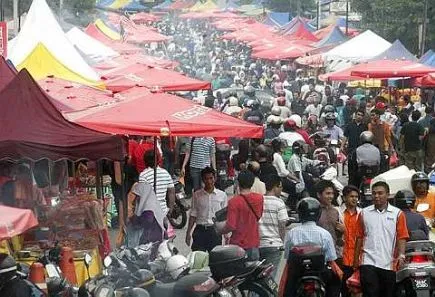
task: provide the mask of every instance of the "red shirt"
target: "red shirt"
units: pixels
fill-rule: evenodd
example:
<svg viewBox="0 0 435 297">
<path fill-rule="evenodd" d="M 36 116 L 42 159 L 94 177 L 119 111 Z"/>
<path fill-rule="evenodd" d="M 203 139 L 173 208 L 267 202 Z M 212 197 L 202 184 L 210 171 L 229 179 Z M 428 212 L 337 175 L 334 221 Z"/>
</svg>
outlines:
<svg viewBox="0 0 435 297">
<path fill-rule="evenodd" d="M 301 129 L 297 129 L 296 132 L 301 135 L 306 143 L 307 144 L 311 146 L 313 146 L 313 144 L 312 140 L 311 140 L 309 135 L 305 130 Z"/>
<path fill-rule="evenodd" d="M 260 242 L 259 234 L 258 221 L 261 217 L 263 212 L 263 196 L 256 193 L 251 193 L 245 196 L 247 201 L 240 195 L 234 197 L 228 201 L 227 216 L 227 225 L 232 231 L 232 235 L 230 240 L 230 244 L 234 244 L 246 249 L 258 247 Z M 255 211 L 255 216 L 251 209 L 247 204 L 247 202 L 251 205 L 253 210 Z"/>
<path fill-rule="evenodd" d="M 145 163 L 143 159 L 145 152 L 154 149 L 154 144 L 151 142 L 143 142 L 139 144 L 138 144 L 134 152 L 132 160 L 134 163 L 136 167 L 137 172 L 140 174 L 144 169 L 148 167 Z M 162 158 L 160 153 L 157 149 L 157 158 L 159 166 L 163 165 L 162 164 Z"/>
</svg>

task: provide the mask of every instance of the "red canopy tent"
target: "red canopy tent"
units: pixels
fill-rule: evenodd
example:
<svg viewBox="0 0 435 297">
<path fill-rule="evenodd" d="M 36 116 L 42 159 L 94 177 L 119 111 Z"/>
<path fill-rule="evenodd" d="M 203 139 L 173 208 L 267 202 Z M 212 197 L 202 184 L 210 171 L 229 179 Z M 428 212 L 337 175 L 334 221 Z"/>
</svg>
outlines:
<svg viewBox="0 0 435 297">
<path fill-rule="evenodd" d="M 139 54 L 126 55 L 122 55 L 113 59 L 104 61 L 92 66 L 95 68 L 102 71 L 106 71 L 112 69 L 123 67 L 126 67 L 130 65 L 140 63 L 138 64 L 143 64 L 150 67 L 157 67 L 169 69 L 173 69 L 179 65 L 178 62 L 146 55 L 138 53 Z"/>
<path fill-rule="evenodd" d="M 124 68 L 118 73 L 112 73 L 112 79 L 106 81 L 106 88 L 114 92 L 119 92 L 136 86 L 140 86 L 163 91 L 188 91 L 205 90 L 211 88 L 211 82 L 202 81 L 185 76 L 177 72 L 165 69 L 149 67 L 139 64 L 135 64 L 130 67 Z M 140 71 L 135 71 L 134 68 L 140 67 Z"/>
<path fill-rule="evenodd" d="M 36 160 L 47 158 L 52 160 L 67 159 L 73 160 L 84 159 L 96 160 L 102 158 L 106 158 L 114 160 L 124 160 L 126 144 L 121 137 L 97 132 L 67 121 L 51 102 L 49 98 L 33 79 L 26 69 L 22 69 L 18 74 L 0 93 L 0 99 L 6 108 L 0 109 L 0 159 L 20 159 L 25 158 Z"/>
<path fill-rule="evenodd" d="M 435 68 L 422 64 L 407 60 L 380 60 L 376 61 L 372 61 L 367 63 L 357 65 L 357 69 L 353 69 L 350 74 L 354 76 L 359 76 L 369 78 L 381 78 L 404 77 L 416 77 L 423 76 L 431 72 L 435 72 Z"/>
<path fill-rule="evenodd" d="M 140 13 L 137 13 L 131 17 L 131 20 L 137 24 L 140 24 L 150 22 L 155 22 L 161 20 L 161 17 L 159 16 L 154 15 L 150 13 L 142 12 L 138 12 Z"/>
<path fill-rule="evenodd" d="M 291 59 L 300 57 L 305 55 L 305 53 L 309 51 L 313 48 L 311 47 L 300 45 L 295 45 L 287 47 L 284 48 L 280 47 L 258 52 L 254 52 L 252 55 L 253 58 L 265 59 L 270 60 Z"/>
<path fill-rule="evenodd" d="M 71 114 L 70 118 L 77 123 L 90 128 L 109 133 L 113 133 L 137 135 L 148 135 L 157 136 L 161 135 L 182 136 L 240 137 L 259 138 L 263 136 L 263 127 L 255 125 L 203 106 L 195 104 L 190 100 L 164 93 L 146 93 L 146 94 L 131 100 L 126 100 L 110 107 L 95 108 L 92 114 L 92 110 Z"/>
<path fill-rule="evenodd" d="M 318 77 L 322 80 L 337 80 L 335 81 L 361 80 L 367 78 L 373 78 L 386 79 L 394 77 L 413 77 L 424 76 L 424 75 L 435 71 L 435 69 L 428 66 L 407 60 L 377 60 L 364 63 L 358 64 L 348 68 L 338 71 L 321 75 Z"/>
<path fill-rule="evenodd" d="M 121 54 L 131 54 L 138 53 L 142 51 L 142 49 L 131 44 L 121 42 L 112 40 L 109 38 L 94 25 L 96 24 L 91 23 L 86 27 L 85 32 L 85 33 L 101 42 L 110 47 L 116 51 Z"/>
<path fill-rule="evenodd" d="M 136 28 L 132 29 L 132 28 L 128 30 L 127 41 L 127 42 L 132 43 L 142 44 L 154 42 L 165 42 L 171 39 L 171 37 L 163 35 L 148 28 L 143 26 L 137 26 Z"/>
<path fill-rule="evenodd" d="M 111 92 L 105 91 L 79 84 L 52 77 L 48 77 L 37 82 L 41 87 L 50 97 L 52 103 L 62 112 L 68 112 L 77 111 L 100 105 L 115 101 Z"/>
<path fill-rule="evenodd" d="M 413 85 L 423 87 L 435 87 L 435 72 L 433 72 L 421 77 L 415 78 Z"/>
<path fill-rule="evenodd" d="M 23 209 L 4 206 L 0 205 L 0 215 L 1 219 L 0 224 L 0 240 L 10 239 L 15 236 L 19 235 L 32 228 L 38 225 L 37 219 L 31 210 L 27 209 Z"/>
<path fill-rule="evenodd" d="M 1 90 L 6 86 L 14 79 L 16 75 L 16 71 L 7 63 L 3 56 L 0 56 L 0 90 Z"/>
<path fill-rule="evenodd" d="M 306 28 L 304 24 L 300 23 L 299 22 L 291 31 L 284 35 L 288 38 L 294 40 L 296 39 L 314 41 L 312 42 L 319 41 L 319 39 L 315 36 Z"/>
</svg>

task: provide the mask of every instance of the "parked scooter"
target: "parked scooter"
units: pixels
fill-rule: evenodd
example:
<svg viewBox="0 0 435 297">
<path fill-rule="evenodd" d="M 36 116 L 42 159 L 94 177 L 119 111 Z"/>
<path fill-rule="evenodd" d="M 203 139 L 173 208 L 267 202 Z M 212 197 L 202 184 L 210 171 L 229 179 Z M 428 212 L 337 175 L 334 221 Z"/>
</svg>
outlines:
<svg viewBox="0 0 435 297">
<path fill-rule="evenodd" d="M 434 295 L 435 291 L 435 259 L 434 255 L 435 249 L 435 243 L 428 240 L 423 240 L 421 241 L 410 241 L 406 244 L 405 263 L 403 267 L 396 273 L 397 291 L 397 297 L 429 297 Z"/>
</svg>

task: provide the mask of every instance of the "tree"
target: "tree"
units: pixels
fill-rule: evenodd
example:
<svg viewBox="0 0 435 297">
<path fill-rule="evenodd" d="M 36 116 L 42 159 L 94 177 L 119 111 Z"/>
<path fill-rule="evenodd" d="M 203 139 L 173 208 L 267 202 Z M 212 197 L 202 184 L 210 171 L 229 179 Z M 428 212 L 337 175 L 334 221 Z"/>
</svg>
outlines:
<svg viewBox="0 0 435 297">
<path fill-rule="evenodd" d="M 316 1 L 314 0 L 269 0 L 271 1 L 266 1 L 268 7 L 275 11 L 288 12 L 293 16 L 299 15 L 304 16 L 316 10 Z"/>
<path fill-rule="evenodd" d="M 418 44 L 419 38 L 418 32 L 419 24 L 423 23 L 424 11 L 424 1 L 418 0 L 351 0 L 351 8 L 362 15 L 361 26 L 362 29 L 370 29 L 374 31 L 391 42 L 399 38 L 409 50 L 417 55 L 418 51 Z M 435 17 L 433 11 L 433 1 L 428 0 L 428 11 L 427 15 L 429 19 L 427 30 L 426 49 L 435 47 Z"/>
</svg>

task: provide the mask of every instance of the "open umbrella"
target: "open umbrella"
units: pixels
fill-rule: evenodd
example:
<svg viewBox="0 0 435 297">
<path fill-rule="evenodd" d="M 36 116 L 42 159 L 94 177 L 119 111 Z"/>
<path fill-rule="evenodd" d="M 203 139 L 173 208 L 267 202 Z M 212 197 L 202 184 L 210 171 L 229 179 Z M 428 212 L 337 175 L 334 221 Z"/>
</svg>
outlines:
<svg viewBox="0 0 435 297">
<path fill-rule="evenodd" d="M 0 218 L 1 216 L 0 225 L 0 240 L 8 239 L 23 233 L 28 230 L 38 225 L 38 221 L 32 211 L 28 209 L 23 209 L 15 208 L 4 206 L 0 206 Z"/>
</svg>

